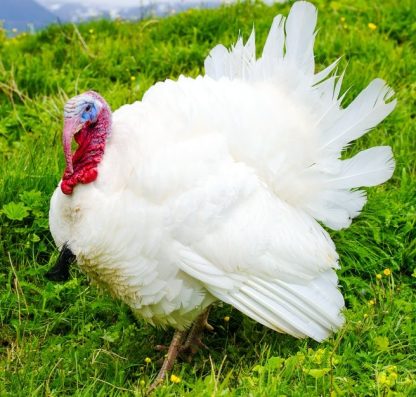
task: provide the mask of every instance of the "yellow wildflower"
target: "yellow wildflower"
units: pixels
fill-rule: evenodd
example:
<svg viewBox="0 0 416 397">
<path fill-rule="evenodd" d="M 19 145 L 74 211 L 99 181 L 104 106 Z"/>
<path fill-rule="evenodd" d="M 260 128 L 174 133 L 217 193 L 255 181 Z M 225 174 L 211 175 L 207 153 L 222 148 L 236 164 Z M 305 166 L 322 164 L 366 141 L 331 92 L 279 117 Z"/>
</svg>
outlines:
<svg viewBox="0 0 416 397">
<path fill-rule="evenodd" d="M 398 375 L 396 372 L 392 372 L 388 375 L 384 372 L 380 372 L 377 376 L 377 382 L 382 386 L 394 386 L 398 377 Z"/>
<path fill-rule="evenodd" d="M 313 359 L 313 362 L 320 364 L 322 363 L 322 359 L 325 353 L 325 350 L 323 349 L 318 349 L 315 354 Z"/>
<path fill-rule="evenodd" d="M 383 272 L 385 276 L 387 276 L 391 275 L 391 270 L 389 268 L 385 268 Z"/>
<path fill-rule="evenodd" d="M 375 301 L 376 300 L 372 299 L 368 301 L 368 304 L 371 306 L 375 305 Z"/>
<path fill-rule="evenodd" d="M 230 320 L 230 316 L 225 316 L 224 318 L 224 322 L 229 322 Z"/>
<path fill-rule="evenodd" d="M 140 380 L 139 384 L 140 384 L 141 387 L 144 387 L 145 385 L 145 381 L 144 380 Z"/>
<path fill-rule="evenodd" d="M 380 372 L 377 376 L 377 382 L 381 385 L 387 385 L 389 382 L 387 376 L 385 372 Z"/>
<path fill-rule="evenodd" d="M 369 24 L 368 22 L 368 28 L 373 31 L 377 29 L 377 25 L 373 24 L 375 23 L 370 22 Z"/>
<path fill-rule="evenodd" d="M 181 382 L 181 378 L 173 374 L 172 374 L 170 378 L 171 382 L 176 383 L 177 383 Z"/>
<path fill-rule="evenodd" d="M 89 33 L 92 34 L 94 33 L 94 29 L 89 29 Z"/>
<path fill-rule="evenodd" d="M 341 22 L 345 22 L 346 20 L 346 18 L 345 17 L 341 17 L 340 20 Z"/>
<path fill-rule="evenodd" d="M 146 357 L 144 361 L 145 361 L 146 364 L 150 364 L 152 360 L 150 359 L 152 358 Z"/>
<path fill-rule="evenodd" d="M 379 279 L 383 278 L 382 277 L 382 275 L 380 274 L 376 274 L 376 278 Z"/>
<path fill-rule="evenodd" d="M 368 318 L 368 314 L 366 312 L 363 316 L 364 318 Z"/>
<path fill-rule="evenodd" d="M 132 76 L 130 77 L 131 81 L 135 81 L 136 79 L 136 77 L 134 76 Z"/>
</svg>

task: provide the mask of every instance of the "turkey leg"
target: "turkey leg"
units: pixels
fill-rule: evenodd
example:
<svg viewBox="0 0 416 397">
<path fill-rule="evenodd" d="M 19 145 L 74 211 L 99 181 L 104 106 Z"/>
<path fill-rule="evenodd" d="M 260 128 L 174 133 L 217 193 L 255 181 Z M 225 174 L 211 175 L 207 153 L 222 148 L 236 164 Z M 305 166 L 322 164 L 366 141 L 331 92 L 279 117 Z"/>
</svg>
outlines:
<svg viewBox="0 0 416 397">
<path fill-rule="evenodd" d="M 154 391 L 164 380 L 166 376 L 166 373 L 172 369 L 179 351 L 181 345 L 183 340 L 186 335 L 186 331 L 180 331 L 176 330 L 174 334 L 166 356 L 161 368 L 157 376 L 153 382 L 148 389 L 146 394 L 148 395 Z"/>
<path fill-rule="evenodd" d="M 151 393 L 163 382 L 166 377 L 166 373 L 172 369 L 178 355 L 187 362 L 190 362 L 200 347 L 208 348 L 201 340 L 201 337 L 205 329 L 212 331 L 213 328 L 207 321 L 209 315 L 210 307 L 208 307 L 196 320 L 189 331 L 175 331 L 170 345 L 161 368 L 157 376 L 154 381 L 147 390 L 147 396 Z"/>
<path fill-rule="evenodd" d="M 180 356 L 183 360 L 187 362 L 191 362 L 194 356 L 201 347 L 208 349 L 208 348 L 202 341 L 202 335 L 205 330 L 213 331 L 214 328 L 208 323 L 208 319 L 210 310 L 209 306 L 197 319 L 194 323 L 189 332 L 183 344 L 180 349 Z"/>
</svg>

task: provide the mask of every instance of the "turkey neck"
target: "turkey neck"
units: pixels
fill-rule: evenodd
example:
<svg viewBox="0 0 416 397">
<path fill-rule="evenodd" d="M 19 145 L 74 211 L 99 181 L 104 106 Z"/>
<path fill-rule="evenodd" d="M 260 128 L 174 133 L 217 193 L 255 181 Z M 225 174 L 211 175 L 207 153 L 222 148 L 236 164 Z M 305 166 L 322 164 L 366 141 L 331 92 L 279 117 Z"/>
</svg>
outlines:
<svg viewBox="0 0 416 397">
<path fill-rule="evenodd" d="M 73 155 L 72 161 L 73 165 L 73 173 L 69 172 L 68 167 L 66 167 L 62 180 L 61 187 L 62 192 L 68 195 L 72 194 L 74 188 L 78 183 L 87 184 L 95 181 L 98 175 L 98 166 L 102 159 L 104 154 L 107 139 L 111 129 L 111 115 L 109 109 L 103 108 L 96 123 L 84 126 L 74 137 L 78 147 Z"/>
</svg>

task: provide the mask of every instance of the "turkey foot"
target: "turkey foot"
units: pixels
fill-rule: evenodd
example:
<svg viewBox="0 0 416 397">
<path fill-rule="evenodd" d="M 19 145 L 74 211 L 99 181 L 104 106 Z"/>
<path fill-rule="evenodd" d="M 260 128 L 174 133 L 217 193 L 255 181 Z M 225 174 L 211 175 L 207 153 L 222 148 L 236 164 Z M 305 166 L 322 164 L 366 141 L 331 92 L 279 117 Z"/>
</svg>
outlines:
<svg viewBox="0 0 416 397">
<path fill-rule="evenodd" d="M 164 380 L 168 371 L 172 369 L 178 355 L 185 361 L 190 362 L 200 347 L 207 348 L 207 346 L 201 341 L 201 337 L 205 329 L 212 331 L 213 327 L 207 322 L 210 308 L 207 308 L 196 320 L 189 331 L 175 331 L 171 342 L 161 368 L 153 383 L 151 384 L 146 393 L 148 395 L 154 391 Z M 157 345 L 157 350 L 161 351 L 165 349 L 165 346 L 161 345 Z"/>
<path fill-rule="evenodd" d="M 191 362 L 195 354 L 198 352 L 199 348 L 203 348 L 208 349 L 208 347 L 203 343 L 201 339 L 205 329 L 206 330 L 213 331 L 214 328 L 207 322 L 209 314 L 210 308 L 209 306 L 196 320 L 192 326 L 182 346 L 181 346 L 179 354 L 180 358 L 187 362 Z"/>
</svg>

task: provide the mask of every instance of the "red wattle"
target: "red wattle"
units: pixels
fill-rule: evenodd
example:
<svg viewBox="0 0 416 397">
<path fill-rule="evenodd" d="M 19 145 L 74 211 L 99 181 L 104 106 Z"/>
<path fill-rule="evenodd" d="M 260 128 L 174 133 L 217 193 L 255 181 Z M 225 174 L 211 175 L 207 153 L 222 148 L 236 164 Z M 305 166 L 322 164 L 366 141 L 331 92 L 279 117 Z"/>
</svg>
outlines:
<svg viewBox="0 0 416 397">
<path fill-rule="evenodd" d="M 67 195 L 72 194 L 74 187 L 79 183 L 86 184 L 95 181 L 98 175 L 98 165 L 103 158 L 106 140 L 110 126 L 110 121 L 109 114 L 103 114 L 101 119 L 95 125 L 86 125 L 74 136 L 75 140 L 79 145 L 72 158 L 73 170 L 73 174 L 66 168 L 62 179 L 61 188 L 62 192 Z"/>
</svg>

